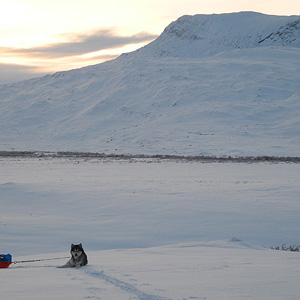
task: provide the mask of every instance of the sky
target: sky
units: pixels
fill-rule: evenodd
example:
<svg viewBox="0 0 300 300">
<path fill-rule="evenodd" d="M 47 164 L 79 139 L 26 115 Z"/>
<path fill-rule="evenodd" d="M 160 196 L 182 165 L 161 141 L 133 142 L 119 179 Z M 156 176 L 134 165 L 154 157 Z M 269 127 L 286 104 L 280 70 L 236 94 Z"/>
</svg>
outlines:
<svg viewBox="0 0 300 300">
<path fill-rule="evenodd" d="M 166 0 L 36 0 L 0 0 L 0 84 L 13 82 L 59 71 L 63 71 L 99 63 L 112 59 L 125 52 L 130 52 L 147 44 L 153 40 L 173 21 L 183 15 L 222 13 L 245 11 L 253 11 L 275 15 L 300 15 L 300 0 Z"/>
</svg>

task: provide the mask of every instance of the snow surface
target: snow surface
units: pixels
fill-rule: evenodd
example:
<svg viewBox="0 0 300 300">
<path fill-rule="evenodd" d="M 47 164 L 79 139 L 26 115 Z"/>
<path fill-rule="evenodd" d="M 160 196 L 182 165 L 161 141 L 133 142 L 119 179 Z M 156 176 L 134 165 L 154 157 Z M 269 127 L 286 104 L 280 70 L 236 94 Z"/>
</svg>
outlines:
<svg viewBox="0 0 300 300">
<path fill-rule="evenodd" d="M 66 72 L 62 72 L 13 84 L 0 86 L 0 150 L 80 151 L 135 154 L 224 155 L 239 156 L 248 155 L 299 156 L 300 110 L 300 16 L 271 16 L 250 12 L 229 14 L 184 16 L 169 25 L 157 39 L 145 47 L 106 63 Z"/>
<path fill-rule="evenodd" d="M 91 264 L 80 269 L 56 269 L 57 263 L 37 263 L 26 265 L 13 265 L 9 269 L 1 270 L 4 274 L 1 278 L 1 298 L 6 299 L 21 300 L 86 299 L 125 300 L 135 299 L 150 300 L 185 300 L 189 299 L 238 300 L 244 299 L 265 300 L 299 299 L 299 253 L 283 252 L 271 250 L 254 250 L 250 248 L 240 246 L 240 243 L 225 239 L 214 244 L 199 243 L 185 244 L 178 244 L 166 247 L 158 247 L 142 249 L 117 250 L 89 252 L 89 259 Z"/>
<path fill-rule="evenodd" d="M 299 245 L 299 227 L 300 164 L 286 163 L 211 163 L 148 159 L 99 159 L 38 157 L 28 158 L 0 156 L 0 253 L 12 253 L 14 261 L 60 257 L 68 255 L 71 243 L 82 243 L 88 255 L 89 265 L 79 269 L 56 269 L 67 260 L 58 260 L 16 264 L 1 270 L 1 299 L 12 300 L 58 299 L 167 300 L 207 299 L 214 300 L 265 300 L 300 299 L 299 274 L 300 253 L 270 250 L 270 246 Z M 108 153 L 206 155 L 260 155 L 299 156 L 300 110 L 300 84 L 299 16 L 286 17 L 270 16 L 254 13 L 185 16 L 170 24 L 158 39 L 144 48 L 102 64 L 46 76 L 0 87 L 0 150 L 91 151 Z"/>
<path fill-rule="evenodd" d="M 89 259 L 89 265 L 80 269 L 56 269 L 67 260 L 12 264 L 8 269 L 1 269 L 1 297 L 8 300 L 63 299 L 141 299 L 145 300 L 180 299 L 208 299 L 219 300 L 262 299 L 267 300 L 300 299 L 299 274 L 300 253 L 270 250 L 271 246 L 299 244 L 299 223 L 300 164 L 178 162 L 145 159 L 141 160 L 22 158 L 0 158 L 0 197 L 1 201 L 0 222 L 0 237 L 1 253 L 11 253 L 15 261 L 68 256 L 70 244 L 82 242 Z"/>
</svg>

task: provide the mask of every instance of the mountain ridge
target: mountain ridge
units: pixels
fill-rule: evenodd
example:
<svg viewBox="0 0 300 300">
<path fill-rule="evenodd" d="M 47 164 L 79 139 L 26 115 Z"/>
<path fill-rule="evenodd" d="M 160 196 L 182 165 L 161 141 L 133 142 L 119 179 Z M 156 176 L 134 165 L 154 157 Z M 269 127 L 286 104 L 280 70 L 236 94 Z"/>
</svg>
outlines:
<svg viewBox="0 0 300 300">
<path fill-rule="evenodd" d="M 299 156 L 298 138 L 300 133 L 299 103 L 300 91 L 300 57 L 298 23 L 299 16 L 281 17 L 271 16 L 272 21 L 277 27 L 271 27 L 269 20 L 269 16 L 258 14 L 261 19 L 259 26 L 267 28 L 265 38 L 270 34 L 269 27 L 273 28 L 273 32 L 279 32 L 280 27 L 293 40 L 293 45 L 263 45 L 266 41 L 253 48 L 222 47 L 210 44 L 204 55 L 194 43 L 202 40 L 192 39 L 190 43 L 176 35 L 167 40 L 164 33 L 149 45 L 111 61 L 93 66 L 61 72 L 13 84 L 0 86 L 0 150 L 71 151 L 131 154 L 217 155 L 243 156 L 247 155 L 290 156 Z M 230 28 L 225 26 L 219 34 L 225 40 L 233 40 L 228 33 L 235 22 L 244 18 L 245 13 L 238 14 L 226 14 Z M 164 32 L 169 32 L 170 28 L 181 28 L 186 33 L 186 26 L 181 27 L 179 20 L 193 19 L 197 25 L 189 26 L 189 32 L 198 31 L 198 20 L 184 16 L 168 26 Z M 224 15 L 206 15 L 205 19 L 221 19 Z M 253 18 L 257 18 L 257 13 L 246 13 Z M 215 21 L 215 28 L 220 28 L 220 21 Z M 161 55 L 162 47 L 170 50 Z M 241 31 L 248 22 L 240 23 Z M 261 41 L 256 33 L 254 41 Z M 294 24 L 291 30 L 285 24 Z"/>
<path fill-rule="evenodd" d="M 142 48 L 136 51 L 144 55 L 164 56 L 187 57 L 201 57 L 209 55 L 213 55 L 231 49 L 240 49 L 270 46 L 283 46 L 300 47 L 300 16 L 274 16 L 251 12 L 242 12 L 238 13 L 217 14 L 209 15 L 196 15 L 192 16 L 186 15 L 179 18 L 166 27 L 162 34 L 154 41 Z M 184 43 L 190 43 L 190 48 L 185 47 Z"/>
</svg>

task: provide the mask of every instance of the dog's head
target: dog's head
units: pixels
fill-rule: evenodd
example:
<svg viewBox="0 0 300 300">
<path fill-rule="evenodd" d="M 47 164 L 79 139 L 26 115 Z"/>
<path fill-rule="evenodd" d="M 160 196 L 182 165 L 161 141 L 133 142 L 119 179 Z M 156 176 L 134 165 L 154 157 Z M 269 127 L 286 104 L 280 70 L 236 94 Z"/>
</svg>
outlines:
<svg viewBox="0 0 300 300">
<path fill-rule="evenodd" d="M 75 260 L 83 254 L 84 252 L 83 248 L 81 243 L 78 245 L 76 245 L 72 244 L 71 246 L 71 250 L 70 252 L 72 256 Z"/>
</svg>

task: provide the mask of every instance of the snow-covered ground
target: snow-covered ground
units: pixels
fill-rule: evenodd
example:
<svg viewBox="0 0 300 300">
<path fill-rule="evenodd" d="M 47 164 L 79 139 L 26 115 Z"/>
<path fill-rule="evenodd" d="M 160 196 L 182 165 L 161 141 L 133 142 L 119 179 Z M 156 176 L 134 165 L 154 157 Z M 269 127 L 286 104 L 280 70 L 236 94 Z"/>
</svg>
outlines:
<svg viewBox="0 0 300 300">
<path fill-rule="evenodd" d="M 300 163 L 226 163 L 149 159 L 103 159 L 72 157 L 59 158 L 47 157 L 24 158 L 0 156 L 0 253 L 12 253 L 14 261 L 68 256 L 71 243 L 82 243 L 88 255 L 89 265 L 79 269 L 57 269 L 65 260 L 19 263 L 1 270 L 1 299 L 10 300 L 60 299 L 147 300 L 204 300 L 300 300 L 300 253 L 271 250 L 271 246 L 299 245 L 300 211 Z M 130 154 L 157 154 L 239 156 L 299 156 L 300 114 L 300 17 L 267 16 L 249 12 L 237 14 L 183 16 L 168 26 L 159 38 L 142 49 L 102 64 L 46 76 L 0 87 L 0 150 L 77 151 Z"/>
<path fill-rule="evenodd" d="M 0 158 L 0 197 L 1 201 L 0 222 L 0 253 L 11 253 L 14 260 L 38 259 L 65 256 L 69 253 L 70 244 L 82 242 L 89 258 L 89 265 L 80 269 L 56 269 L 66 260 L 58 260 L 11 265 L 8 269 L 1 269 L 1 297 L 8 300 L 61 299 L 137 299 L 150 300 L 173 299 L 237 299 L 279 299 L 300 299 L 299 275 L 300 253 L 271 250 L 271 246 L 299 244 L 300 186 L 300 164 L 240 163 L 211 163 L 150 160 L 134 160 L 47 158 Z"/>
<path fill-rule="evenodd" d="M 37 300 L 69 299 L 80 300 L 84 299 L 129 300 L 135 299 L 150 300 L 180 300 L 204 300 L 240 300 L 244 299 L 259 300 L 294 300 L 299 299 L 299 253 L 260 249 L 254 249 L 238 241 L 225 240 L 208 243 L 191 243 L 143 249 L 109 250 L 88 252 L 90 265 L 79 269 L 57 269 L 58 262 L 38 262 L 25 265 L 13 265 L 8 269 L 1 269 L 1 298 L 12 300 Z"/>
</svg>

